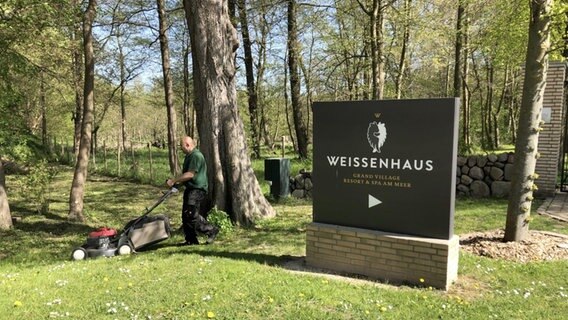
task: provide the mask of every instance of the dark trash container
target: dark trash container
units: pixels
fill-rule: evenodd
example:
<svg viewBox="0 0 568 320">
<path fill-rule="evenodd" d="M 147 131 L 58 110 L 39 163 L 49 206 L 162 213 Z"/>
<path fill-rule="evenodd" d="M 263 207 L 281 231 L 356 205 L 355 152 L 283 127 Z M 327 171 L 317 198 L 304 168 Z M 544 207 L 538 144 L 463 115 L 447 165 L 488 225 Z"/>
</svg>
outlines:
<svg viewBox="0 0 568 320">
<path fill-rule="evenodd" d="M 265 173 L 264 177 L 266 181 L 271 181 L 270 188 L 270 193 L 277 198 L 281 197 L 285 197 L 289 195 L 289 187 L 290 165 L 290 159 L 282 158 L 269 158 L 265 160 Z"/>
</svg>

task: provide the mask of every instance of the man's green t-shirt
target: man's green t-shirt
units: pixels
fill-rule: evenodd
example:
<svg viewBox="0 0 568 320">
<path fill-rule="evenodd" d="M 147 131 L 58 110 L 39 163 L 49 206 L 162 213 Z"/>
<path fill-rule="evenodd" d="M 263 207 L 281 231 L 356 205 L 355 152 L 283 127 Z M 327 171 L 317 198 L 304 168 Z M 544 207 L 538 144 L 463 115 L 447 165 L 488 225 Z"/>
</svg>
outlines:
<svg viewBox="0 0 568 320">
<path fill-rule="evenodd" d="M 186 188 L 196 189 L 200 189 L 207 192 L 208 188 L 207 172 L 207 168 L 205 160 L 203 155 L 196 147 L 190 154 L 186 154 L 184 160 L 183 169 L 183 173 L 190 171 L 193 171 L 195 174 L 193 178 L 185 182 Z"/>
</svg>

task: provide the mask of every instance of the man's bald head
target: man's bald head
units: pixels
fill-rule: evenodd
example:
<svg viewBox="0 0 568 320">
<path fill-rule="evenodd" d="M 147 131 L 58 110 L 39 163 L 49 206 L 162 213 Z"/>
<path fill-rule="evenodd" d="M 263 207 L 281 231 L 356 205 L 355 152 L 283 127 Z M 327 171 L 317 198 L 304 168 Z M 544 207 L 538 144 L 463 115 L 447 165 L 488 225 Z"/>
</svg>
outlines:
<svg viewBox="0 0 568 320">
<path fill-rule="evenodd" d="M 187 136 L 183 136 L 181 140 L 181 147 L 185 154 L 190 153 L 191 153 L 195 147 L 196 145 L 194 139 L 189 136 L 185 135 Z"/>
</svg>

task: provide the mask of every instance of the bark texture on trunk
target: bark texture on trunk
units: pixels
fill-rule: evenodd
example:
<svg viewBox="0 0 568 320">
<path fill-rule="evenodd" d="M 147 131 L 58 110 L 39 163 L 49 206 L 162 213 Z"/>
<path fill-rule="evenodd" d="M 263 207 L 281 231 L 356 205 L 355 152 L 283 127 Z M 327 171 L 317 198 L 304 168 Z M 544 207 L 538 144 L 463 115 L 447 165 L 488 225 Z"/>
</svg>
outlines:
<svg viewBox="0 0 568 320">
<path fill-rule="evenodd" d="M 83 26 L 85 75 L 83 99 L 83 112 L 81 130 L 81 137 L 70 195 L 69 204 L 69 213 L 68 218 L 71 220 L 86 221 L 83 213 L 84 201 L 84 192 L 87 175 L 91 144 L 91 137 L 94 120 L 94 84 L 95 68 L 93 42 L 92 28 L 96 13 L 97 0 L 90 0 L 84 15 Z"/>
<path fill-rule="evenodd" d="M 550 47 L 550 33 L 552 0 L 531 0 L 531 14 L 526 59 L 524 83 L 521 105 L 517 139 L 515 146 L 515 160 L 508 206 L 504 241 L 522 241 L 528 236 L 531 206 L 535 187 L 535 167 L 538 156 L 537 148 L 539 131 L 541 126 L 541 116 L 548 64 L 548 51 Z"/>
<path fill-rule="evenodd" d="M 243 225 L 251 225 L 256 217 L 274 216 L 275 212 L 263 195 L 251 165 L 243 123 L 239 115 L 237 106 L 235 56 L 238 45 L 237 33 L 230 19 L 227 3 L 221 0 L 207 0 L 199 1 L 183 0 L 191 38 L 198 132 L 200 137 L 200 149 L 206 157 L 209 175 L 211 204 L 224 211 L 228 212 L 234 220 Z"/>
<path fill-rule="evenodd" d="M 462 84 L 462 69 L 461 65 L 462 61 L 463 37 L 463 31 L 465 11 L 465 6 L 462 0 L 458 0 L 458 6 L 456 28 L 455 53 L 454 68 L 453 91 L 453 97 L 460 97 L 462 92 L 461 86 Z"/>
<path fill-rule="evenodd" d="M 165 0 L 157 0 L 159 23 L 159 36 L 161 52 L 163 77 L 165 94 L 165 99 L 167 111 L 168 125 L 168 153 L 170 169 L 170 173 L 174 175 L 178 175 L 180 170 L 177 152 L 177 148 L 178 140 L 176 136 L 177 128 L 177 123 L 176 112 L 173 103 L 174 99 L 173 86 L 173 82 L 171 73 L 169 49 L 168 39 L 166 34 L 167 28 L 167 19 L 165 5 Z"/>
<path fill-rule="evenodd" d="M 300 97 L 299 57 L 299 53 L 298 34 L 296 18 L 297 5 L 296 0 L 288 0 L 288 64 L 290 75 L 290 84 L 291 100 L 295 131 L 299 157 L 301 159 L 308 159 L 308 134 L 301 106 Z"/>
<path fill-rule="evenodd" d="M 245 66 L 249 108 L 251 136 L 253 153 L 255 158 L 260 158 L 260 143 L 258 107 L 258 97 L 255 84 L 253 63 L 252 44 L 249 33 L 248 19 L 247 16 L 246 0 L 238 0 L 239 16 L 243 41 L 243 46 L 245 57 Z"/>
<path fill-rule="evenodd" d="M 78 44 L 80 40 L 82 36 L 81 31 L 81 25 L 80 23 L 81 19 L 80 10 L 76 10 L 78 11 L 76 22 L 74 24 L 74 29 L 72 35 L 72 41 L 78 45 L 73 47 L 72 57 L 73 65 L 73 81 L 75 93 L 75 110 L 73 114 L 74 128 L 73 152 L 75 156 L 77 156 L 80 143 L 83 106 L 82 88 L 81 84 L 83 76 L 82 71 L 82 62 L 81 51 Z M 77 0 L 73 4 L 74 8 L 79 8 L 81 3 Z"/>
<path fill-rule="evenodd" d="M 12 221 L 10 209 L 7 195 L 5 187 L 5 176 L 1 159 L 0 160 L 0 230 L 6 230 L 12 227 Z"/>
</svg>

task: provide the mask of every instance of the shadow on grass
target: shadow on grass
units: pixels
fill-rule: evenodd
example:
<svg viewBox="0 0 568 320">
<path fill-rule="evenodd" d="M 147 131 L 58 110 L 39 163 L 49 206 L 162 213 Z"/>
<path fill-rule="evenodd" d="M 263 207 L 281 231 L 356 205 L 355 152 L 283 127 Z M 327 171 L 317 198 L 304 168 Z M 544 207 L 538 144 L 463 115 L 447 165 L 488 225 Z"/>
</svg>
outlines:
<svg viewBox="0 0 568 320">
<path fill-rule="evenodd" d="M 22 267 L 56 263 L 69 260 L 72 248 L 81 245 L 88 233 L 92 228 L 86 225 L 71 222 L 39 221 L 24 221 L 26 220 L 15 223 L 12 229 L 0 232 L 0 237 L 3 241 L 2 247 L 0 247 L 0 263 L 5 263 L 19 265 Z"/>
<path fill-rule="evenodd" d="M 38 218 L 48 220 L 67 221 L 67 218 L 57 214 L 55 214 L 50 211 L 43 213 L 39 213 L 36 211 L 29 208 L 24 207 L 16 205 L 10 205 L 12 214 L 12 217 L 16 217 L 29 218 L 33 219 Z"/>
<path fill-rule="evenodd" d="M 252 253 L 233 251 L 222 251 L 202 249 L 202 248 L 208 245 L 203 244 L 192 246 L 186 246 L 175 243 L 164 243 L 151 246 L 144 250 L 140 250 L 137 252 L 148 252 L 164 248 L 170 248 L 175 247 L 184 248 L 192 248 L 189 250 L 171 251 L 167 253 L 171 255 L 176 254 L 193 254 L 200 255 L 204 257 L 214 257 L 248 261 L 271 266 L 285 266 L 285 264 L 293 260 L 302 259 L 304 258 L 287 255 L 279 255 L 281 256 L 261 253 Z M 194 248 L 197 250 L 190 250 Z"/>
<path fill-rule="evenodd" d="M 36 235 L 39 233 L 48 233 L 57 236 L 74 235 L 83 234 L 87 235 L 88 232 L 92 231 L 93 228 L 87 225 L 67 221 L 59 222 L 37 221 L 31 222 L 27 222 L 23 221 L 15 224 L 14 227 L 15 230 L 19 230 L 30 234 L 31 235 Z"/>
<path fill-rule="evenodd" d="M 302 258 L 304 257 L 296 257 L 288 255 L 281 255 L 281 256 L 259 253 L 248 253 L 227 251 L 202 250 L 193 252 L 192 253 L 206 257 L 214 257 L 225 258 L 235 260 L 244 260 L 272 266 L 279 266 L 284 267 L 286 263 L 287 263 L 293 260 Z"/>
<path fill-rule="evenodd" d="M 12 216 L 31 216 L 38 215 L 38 212 L 29 208 L 24 207 L 16 205 L 12 203 L 10 203 L 10 208 Z"/>
</svg>

